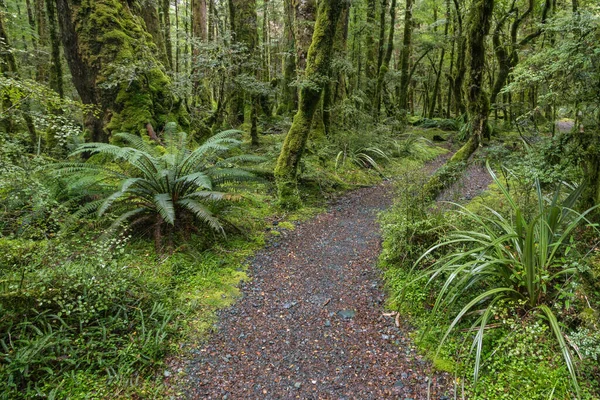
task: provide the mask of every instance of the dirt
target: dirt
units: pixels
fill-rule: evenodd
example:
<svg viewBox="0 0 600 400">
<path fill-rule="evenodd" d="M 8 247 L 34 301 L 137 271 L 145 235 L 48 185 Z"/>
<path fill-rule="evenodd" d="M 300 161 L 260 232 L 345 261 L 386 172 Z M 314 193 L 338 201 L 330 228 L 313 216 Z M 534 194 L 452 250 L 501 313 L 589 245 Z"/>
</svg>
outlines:
<svg viewBox="0 0 600 400">
<path fill-rule="evenodd" d="M 388 182 L 377 186 L 354 191 L 338 199 L 327 212 L 284 233 L 256 255 L 249 266 L 252 281 L 242 286 L 243 299 L 220 313 L 215 332 L 207 342 L 184 362 L 185 378 L 180 390 L 187 399 L 426 399 L 448 399 L 454 397 L 453 377 L 446 373 L 433 371 L 430 363 L 417 353 L 410 336 L 410 329 L 401 319 L 386 314 L 381 276 L 376 266 L 381 247 L 381 239 L 376 219 L 377 213 L 392 205 L 392 183 Z M 470 194 L 481 187 L 468 178 L 464 181 Z M 447 156 L 438 159 L 427 167 L 433 171 L 445 161 Z"/>
</svg>

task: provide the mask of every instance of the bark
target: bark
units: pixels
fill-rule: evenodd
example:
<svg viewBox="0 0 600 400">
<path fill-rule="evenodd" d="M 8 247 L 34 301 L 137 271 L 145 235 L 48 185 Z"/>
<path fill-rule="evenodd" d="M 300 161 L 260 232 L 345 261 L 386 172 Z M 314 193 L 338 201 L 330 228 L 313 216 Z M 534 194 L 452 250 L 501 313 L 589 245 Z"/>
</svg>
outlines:
<svg viewBox="0 0 600 400">
<path fill-rule="evenodd" d="M 44 51 L 37 52 L 37 61 L 36 80 L 39 82 L 48 82 L 48 70 L 47 66 L 48 62 L 47 52 L 45 50 L 47 48 L 49 40 L 48 36 L 49 32 L 45 7 L 45 0 L 35 0 L 35 19 L 37 27 L 38 43 L 39 48 L 44 49 Z"/>
<path fill-rule="evenodd" d="M 317 7 L 316 0 L 292 0 L 292 4 L 294 11 L 294 33 L 296 49 L 296 67 L 299 74 L 302 75 L 306 67 L 307 56 L 313 35 Z"/>
<path fill-rule="evenodd" d="M 192 37 L 201 41 L 204 42 L 208 39 L 208 17 L 206 5 L 206 0 L 192 0 Z M 194 51 L 197 56 L 198 53 L 198 49 L 194 47 Z"/>
<path fill-rule="evenodd" d="M 165 66 L 168 70 L 172 70 L 173 68 L 172 40 L 171 39 L 171 31 L 170 12 L 171 4 L 170 0 L 161 0 L 161 7 L 162 25 L 162 29 L 164 33 L 165 47 L 167 60 L 167 64 Z"/>
<path fill-rule="evenodd" d="M 331 133 L 332 113 L 332 107 L 345 98 L 346 94 L 346 76 L 342 69 L 337 71 L 332 71 L 332 79 L 325 87 L 323 93 L 323 126 L 326 137 L 330 137 Z M 346 58 L 348 33 L 349 15 L 349 8 L 344 8 L 340 15 L 336 29 L 336 35 L 333 48 L 333 58 Z"/>
<path fill-rule="evenodd" d="M 256 65 L 258 58 L 258 34 L 257 23 L 256 0 L 229 0 L 230 22 L 232 30 L 234 34 L 234 40 L 245 47 L 246 62 Z M 235 93 L 230 104 L 230 112 L 234 125 L 240 124 L 244 119 L 244 105 L 245 107 L 244 96 L 250 108 L 250 130 L 251 140 L 253 145 L 258 145 L 257 118 L 258 103 L 259 99 L 258 94 L 253 93 Z M 257 71 L 255 66 L 253 66 L 241 71 L 257 77 Z"/>
<path fill-rule="evenodd" d="M 57 24 L 56 7 L 54 0 L 45 0 L 49 26 L 49 35 L 51 52 L 50 83 L 50 87 L 59 94 L 60 98 L 64 98 L 64 92 L 63 69 L 60 48 L 61 44 L 60 43 L 59 33 Z"/>
<path fill-rule="evenodd" d="M 375 37 L 375 34 L 377 26 L 375 18 L 377 9 L 377 4 L 376 0 L 367 0 L 366 32 L 366 36 L 365 45 L 366 49 L 365 82 L 365 86 L 364 90 L 368 99 L 374 98 L 375 94 L 374 90 L 375 86 L 372 83 L 373 77 L 377 76 L 377 49 Z"/>
<path fill-rule="evenodd" d="M 143 0 L 138 3 L 134 3 L 132 9 L 134 14 L 142 18 L 145 24 L 146 31 L 151 34 L 154 43 L 158 50 L 159 60 L 167 67 L 169 63 L 167 56 L 166 45 L 164 35 L 164 31 L 161 27 L 158 9 L 159 7 L 157 0 Z"/>
<path fill-rule="evenodd" d="M 382 63 L 385 50 L 385 17 L 387 9 L 388 4 L 388 0 L 382 0 L 381 5 L 379 27 L 379 35 L 377 57 L 377 62 L 374 76 L 376 80 L 376 78 Z"/>
<path fill-rule="evenodd" d="M 377 78 L 376 91 L 375 90 L 374 115 L 375 119 L 378 120 L 381 106 L 382 93 L 383 87 L 383 82 L 388 70 L 393 48 L 393 41 L 395 25 L 396 9 L 396 0 L 392 0 L 390 7 L 390 25 L 387 44 L 379 70 Z"/>
<path fill-rule="evenodd" d="M 436 99 L 440 93 L 440 84 L 443 66 L 445 55 L 445 47 L 442 47 L 439 63 L 437 69 L 436 77 L 433 90 L 432 99 L 430 106 L 429 113 L 429 118 L 434 118 L 435 112 Z M 445 30 L 444 35 L 446 41 L 448 37 L 449 27 L 450 8 L 448 0 L 446 3 L 446 17 Z M 440 115 L 442 115 L 443 107 L 442 101 L 440 96 L 439 104 L 440 110 Z"/>
<path fill-rule="evenodd" d="M 278 108 L 277 114 L 285 114 L 290 112 L 296 108 L 298 99 L 296 87 L 291 85 L 296 77 L 296 55 L 294 33 L 294 10 L 292 4 L 292 0 L 284 0 L 284 45 L 283 68 L 283 75 L 281 101 Z"/>
<path fill-rule="evenodd" d="M 203 108 L 207 109 L 211 108 L 209 91 L 205 82 L 200 78 L 201 72 L 197 67 L 200 54 L 200 44 L 208 41 L 208 22 L 207 5 L 206 0 L 192 0 L 191 6 L 192 10 L 192 67 L 191 71 L 193 88 L 194 105 L 199 105 Z"/>
<path fill-rule="evenodd" d="M 99 113 L 89 113 L 86 118 L 86 127 L 94 141 L 105 141 L 112 132 L 144 132 L 146 124 L 150 123 L 159 130 L 168 122 L 175 121 L 185 130 L 189 124 L 187 116 L 181 106 L 181 101 L 174 96 L 171 83 L 160 62 L 155 57 L 157 50 L 144 26 L 132 13 L 127 2 L 123 0 L 84 0 L 75 2 L 74 0 L 56 0 L 58 16 L 65 56 L 69 65 L 74 85 L 84 104 L 99 106 Z"/>
<path fill-rule="evenodd" d="M 458 31 L 456 34 L 458 43 L 457 45 L 456 74 L 453 79 L 453 91 L 455 102 L 457 115 L 464 115 L 466 112 L 466 107 L 464 103 L 464 94 L 463 90 L 464 80 L 466 73 L 466 39 L 463 33 L 463 23 L 459 0 L 452 0 L 455 8 Z"/>
<path fill-rule="evenodd" d="M 403 43 L 402 48 L 400 64 L 400 71 L 401 75 L 400 80 L 399 103 L 399 108 L 402 110 L 407 110 L 408 106 L 408 93 L 410 80 L 409 73 L 409 62 L 411 50 L 413 25 L 412 27 L 412 14 L 413 0 L 406 0 L 406 5 L 404 23 Z"/>
<path fill-rule="evenodd" d="M 468 46 L 470 59 L 469 70 L 468 111 L 470 129 L 469 142 L 473 142 L 479 145 L 483 142 L 484 137 L 489 136 L 488 118 L 490 106 L 488 95 L 484 89 L 485 53 L 485 39 L 489 32 L 494 5 L 494 0 L 475 0 L 471 10 L 469 25 L 469 36 Z M 474 150 L 473 144 L 466 143 L 464 150 L 471 150 L 460 155 L 461 159 L 466 160 Z M 459 157 L 459 152 L 452 158 Z"/>
<path fill-rule="evenodd" d="M 291 128 L 287 134 L 275 168 L 275 174 L 280 205 L 285 208 L 298 208 L 301 204 L 297 184 L 297 170 L 309 135 L 313 117 L 323 88 L 327 81 L 327 76 L 330 70 L 335 34 L 337 23 L 345 3 L 337 0 L 321 0 L 319 4 L 318 17 L 316 21 L 311 45 L 307 57 L 305 77 L 312 84 L 303 86 L 300 91 L 298 111 L 295 116 Z"/>
</svg>

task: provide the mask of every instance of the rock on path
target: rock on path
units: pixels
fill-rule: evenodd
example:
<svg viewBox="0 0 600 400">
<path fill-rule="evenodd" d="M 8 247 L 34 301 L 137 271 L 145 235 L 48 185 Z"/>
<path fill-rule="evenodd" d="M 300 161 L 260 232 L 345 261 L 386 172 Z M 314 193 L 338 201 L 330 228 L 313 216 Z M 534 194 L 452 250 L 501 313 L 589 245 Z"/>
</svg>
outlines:
<svg viewBox="0 0 600 400">
<path fill-rule="evenodd" d="M 221 312 L 217 331 L 209 340 L 187 363 L 187 376 L 183 391 L 186 397 L 194 399 L 426 399 L 429 378 L 431 399 L 452 398 L 452 377 L 443 373 L 431 373 L 429 363 L 416 353 L 406 330 L 397 328 L 392 317 L 383 316 L 384 310 L 380 274 L 376 266 L 381 241 L 375 214 L 391 205 L 393 189 L 389 183 L 355 191 L 338 200 L 326 213 L 300 225 L 277 243 L 259 252 L 251 263 L 252 281 L 243 286 L 244 297 L 234 306 Z"/>
</svg>

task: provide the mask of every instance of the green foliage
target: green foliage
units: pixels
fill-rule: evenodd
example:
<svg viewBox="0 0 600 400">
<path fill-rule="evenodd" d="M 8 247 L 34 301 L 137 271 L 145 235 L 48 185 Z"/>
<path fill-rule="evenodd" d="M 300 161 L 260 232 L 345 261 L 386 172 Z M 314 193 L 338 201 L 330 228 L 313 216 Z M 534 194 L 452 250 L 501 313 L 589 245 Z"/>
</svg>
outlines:
<svg viewBox="0 0 600 400">
<path fill-rule="evenodd" d="M 340 165 L 344 165 L 346 162 L 350 162 L 362 168 L 372 168 L 380 171 L 379 163 L 375 160 L 389 160 L 388 156 L 380 149 L 376 147 L 359 148 L 355 148 L 347 146 L 336 155 L 336 170 Z"/>
<path fill-rule="evenodd" d="M 106 243 L 98 242 L 86 243 L 86 253 L 73 253 L 65 242 L 57 242 L 46 248 L 41 248 L 28 260 L 22 259 L 22 264 L 8 269 L 0 269 L 0 311 L 3 316 L 0 320 L 0 378 L 6 385 L 0 398 L 30 398 L 38 394 L 56 395 L 67 376 L 76 372 L 102 376 L 112 381 L 136 374 L 143 374 L 159 365 L 168 348 L 168 339 L 176 332 L 177 326 L 173 321 L 176 314 L 172 299 L 164 285 L 137 269 L 119 264 L 118 259 L 123 254 L 127 238 L 117 238 Z"/>
<path fill-rule="evenodd" d="M 46 171 L 50 162 L 41 157 L 30 159 L 23 157 L 16 164 L 9 161 L 3 162 L 3 172 L 0 176 L 0 206 L 2 210 L 0 221 L 0 232 L 2 236 L 9 237 L 17 236 L 26 239 L 41 239 L 55 234 L 59 226 L 64 220 L 64 209 L 59 205 L 61 187 L 59 183 L 52 179 Z"/>
<path fill-rule="evenodd" d="M 138 136 L 122 133 L 114 136 L 130 146 L 124 147 L 111 144 L 91 143 L 82 145 L 73 155 L 86 154 L 97 155 L 85 163 L 62 163 L 56 165 L 58 175 L 74 175 L 78 178 L 69 186 L 74 190 L 86 185 L 94 185 L 102 190 L 101 198 L 88 203 L 79 211 L 79 215 L 96 211 L 99 218 L 110 210 L 117 215 L 110 230 L 118 228 L 127 220 L 134 224 L 145 222 L 154 223 L 155 242 L 159 245 L 165 226 L 182 230 L 189 229 L 191 221 L 195 219 L 216 231 L 225 232 L 218 218 L 211 210 L 211 205 L 217 202 L 237 199 L 235 195 L 214 190 L 218 187 L 225 187 L 232 183 L 253 180 L 255 176 L 241 169 L 234 167 L 235 163 L 257 161 L 261 158 L 248 155 L 237 155 L 222 159 L 218 157 L 241 143 L 235 137 L 241 132 L 231 130 L 215 135 L 194 150 L 189 150 L 189 141 L 185 133 L 168 132 L 164 146 L 151 143 Z"/>
<path fill-rule="evenodd" d="M 502 303 L 508 304 L 517 312 L 531 313 L 546 321 L 552 330 L 575 389 L 579 390 L 573 361 L 552 306 L 571 292 L 570 277 L 578 272 L 564 258 L 569 251 L 569 242 L 574 230 L 584 217 L 571 209 L 581 192 L 581 187 L 561 202 L 558 189 L 550 202 L 545 199 L 538 181 L 536 188 L 538 199 L 537 211 L 532 216 L 522 209 L 488 166 L 489 171 L 511 208 L 511 217 L 506 217 L 489 208 L 489 215 L 478 215 L 459 205 L 462 217 L 472 222 L 476 229 L 466 231 L 458 230 L 452 233 L 441 243 L 432 247 L 417 261 L 416 265 L 441 248 L 450 246 L 452 250 L 423 271 L 420 278 L 432 282 L 441 280 L 444 286 L 439 290 L 432 312 L 433 318 L 452 309 L 455 316 L 441 339 L 438 349 L 442 348 L 447 338 L 456 330 L 460 323 L 469 320 L 470 328 L 476 332 L 471 349 L 475 351 L 474 376 L 476 381 L 480 371 L 484 339 L 489 326 L 497 315 L 496 305 Z M 569 308 L 568 299 L 563 306 Z"/>
<path fill-rule="evenodd" d="M 43 153 L 55 156 L 61 156 L 73 146 L 80 141 L 83 133 L 78 121 L 83 113 L 94 112 L 94 106 L 84 105 L 77 101 L 62 98 L 55 92 L 44 85 L 32 80 L 24 79 L 20 80 L 0 75 L 0 96 L 12 106 L 1 112 L 2 119 L 8 118 L 18 122 L 18 132 L 6 132 L 0 129 L 0 159 L 16 163 L 25 152 L 33 150 L 38 154 Z M 31 119 L 36 128 L 38 135 L 36 143 L 28 143 L 32 138 L 18 138 L 20 132 L 25 130 L 23 119 L 26 113 Z"/>
<path fill-rule="evenodd" d="M 568 370 L 561 362 L 561 357 L 554 344 L 549 339 L 552 335 L 547 324 L 539 320 L 523 319 L 517 315 L 510 316 L 508 310 L 499 310 L 502 318 L 497 328 L 496 339 L 493 346 L 488 346 L 484 355 L 484 361 L 481 366 L 482 374 L 478 382 L 467 390 L 469 399 L 512 399 L 516 398 L 531 399 L 572 399 L 573 392 L 570 383 Z"/>
<path fill-rule="evenodd" d="M 460 131 L 462 124 L 454 119 L 446 119 L 436 118 L 432 119 L 424 118 L 418 121 L 415 125 L 419 126 L 423 128 L 437 128 L 443 131 Z"/>
</svg>

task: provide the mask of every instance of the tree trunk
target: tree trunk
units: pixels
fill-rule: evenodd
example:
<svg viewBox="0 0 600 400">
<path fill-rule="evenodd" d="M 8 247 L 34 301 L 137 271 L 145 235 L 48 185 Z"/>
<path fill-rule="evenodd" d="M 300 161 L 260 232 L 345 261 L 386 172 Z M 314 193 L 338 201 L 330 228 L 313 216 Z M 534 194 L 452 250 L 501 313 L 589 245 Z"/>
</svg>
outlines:
<svg viewBox="0 0 600 400">
<path fill-rule="evenodd" d="M 64 92 L 63 69 L 60 48 L 60 44 L 59 33 L 57 24 L 56 7 L 54 0 L 45 0 L 49 26 L 49 34 L 51 50 L 50 87 L 59 94 L 60 98 L 64 98 Z"/>
<path fill-rule="evenodd" d="M 86 118 L 86 126 L 93 141 L 105 141 L 111 132 L 145 132 L 145 125 L 150 123 L 159 130 L 168 122 L 175 121 L 184 129 L 188 127 L 187 116 L 181 107 L 181 101 L 174 96 L 170 81 L 159 61 L 155 58 L 156 48 L 141 23 L 134 17 L 126 0 L 84 0 L 76 2 L 72 0 L 56 0 L 64 51 L 71 71 L 73 82 L 84 104 L 94 105 L 100 108 L 100 114 L 90 113 Z"/>
<path fill-rule="evenodd" d="M 343 70 L 335 70 L 331 72 L 332 78 L 330 82 L 325 86 L 323 96 L 323 123 L 325 135 L 329 138 L 331 134 L 332 112 L 332 108 L 346 96 L 346 77 Z M 349 8 L 344 8 L 338 20 L 338 24 L 336 28 L 336 37 L 334 41 L 333 54 L 333 58 L 345 58 L 347 47 L 349 16 Z"/>
<path fill-rule="evenodd" d="M 294 32 L 296 48 L 296 67 L 298 72 L 302 75 L 306 67 L 307 56 L 313 35 L 317 7 L 316 0 L 292 0 L 292 4 L 294 9 Z"/>
<path fill-rule="evenodd" d="M 455 8 L 457 25 L 458 25 L 458 33 L 456 34 L 458 42 L 457 49 L 456 74 L 453 80 L 454 82 L 453 92 L 455 101 L 457 115 L 462 115 L 466 113 L 466 107 L 464 104 L 464 95 L 463 90 L 464 78 L 466 74 L 466 65 L 465 61 L 466 55 L 466 39 L 463 33 L 463 23 L 459 0 L 453 0 Z"/>
<path fill-rule="evenodd" d="M 48 58 L 47 53 L 45 50 L 48 46 L 48 32 L 49 32 L 46 15 L 45 0 L 35 0 L 35 19 L 37 27 L 38 43 L 39 48 L 44 50 L 37 52 L 37 61 L 36 80 L 44 83 L 48 81 Z"/>
<path fill-rule="evenodd" d="M 469 137 L 467 141 L 454 155 L 447 163 L 446 168 L 440 169 L 433 175 L 424 187 L 425 196 L 433 200 L 452 179 L 458 169 L 467 162 L 470 157 L 477 149 L 489 131 L 488 121 L 489 107 L 489 98 L 483 87 L 484 83 L 485 55 L 485 39 L 489 32 L 494 5 L 494 0 L 473 0 L 469 17 L 468 47 L 469 51 L 469 88 L 468 97 Z"/>
<path fill-rule="evenodd" d="M 207 5 L 206 0 L 192 0 L 191 6 L 192 8 L 192 63 L 191 76 L 193 88 L 193 105 L 200 105 L 203 109 L 210 110 L 211 106 L 210 92 L 205 83 L 201 78 L 201 72 L 198 68 L 198 64 L 200 55 L 200 44 L 208 41 L 208 22 Z"/>
<path fill-rule="evenodd" d="M 462 161 L 466 161 L 479 145 L 483 142 L 484 138 L 489 136 L 489 131 L 488 118 L 490 106 L 488 95 L 484 89 L 485 51 L 485 39 L 489 32 L 494 5 L 494 0 L 475 0 L 472 6 L 469 24 L 469 36 L 468 46 L 470 59 L 469 72 L 468 108 L 469 124 L 469 139 L 467 144 L 458 152 L 454 155 L 453 160 Z"/>
<path fill-rule="evenodd" d="M 440 58 L 437 70 L 436 77 L 433 90 L 432 99 L 429 111 L 429 118 L 434 118 L 435 112 L 436 98 L 438 97 L 438 93 L 440 93 L 440 83 L 442 74 L 443 64 L 445 56 L 445 47 L 443 47 L 441 51 Z M 446 17 L 445 30 L 444 35 L 446 41 L 448 37 L 449 27 L 449 21 L 450 13 L 449 4 L 450 3 L 446 2 Z M 443 113 L 443 105 L 440 97 L 439 105 L 440 109 L 440 117 Z"/>
<path fill-rule="evenodd" d="M 172 50 L 171 29 L 170 14 L 171 4 L 170 0 L 162 0 L 161 5 L 162 27 L 164 34 L 165 46 L 167 62 L 165 66 L 168 70 L 173 71 L 173 57 Z"/>
<path fill-rule="evenodd" d="M 366 32 L 366 38 L 365 42 L 366 52 L 365 79 L 364 81 L 365 85 L 364 89 L 367 99 L 373 99 L 375 95 L 374 91 L 375 87 L 372 83 L 373 79 L 377 76 L 377 49 L 375 37 L 375 34 L 377 26 L 376 22 L 377 0 L 367 0 Z"/>
<path fill-rule="evenodd" d="M 256 7 L 256 0 L 229 0 L 230 20 L 235 42 L 242 44 L 245 48 L 246 53 L 245 57 L 248 63 L 255 64 L 258 60 L 257 54 L 258 44 L 257 16 Z M 251 125 L 250 130 L 251 140 L 253 145 L 258 145 L 257 120 L 256 112 L 259 99 L 258 94 L 254 93 L 244 93 L 250 108 L 250 121 Z M 234 123 L 239 124 L 244 120 L 244 110 L 245 106 L 243 93 L 238 93 L 233 95 L 231 103 L 231 114 Z M 257 77 L 257 71 L 255 67 L 249 70 L 241 71 Z"/>
<path fill-rule="evenodd" d="M 134 14 L 142 18 L 145 24 L 145 30 L 151 34 L 154 43 L 158 50 L 158 57 L 165 67 L 169 65 L 166 48 L 166 44 L 164 36 L 164 31 L 161 27 L 158 10 L 159 6 L 157 0 L 146 0 L 142 3 L 133 4 L 132 10 Z"/>
<path fill-rule="evenodd" d="M 396 0 L 392 0 L 390 7 L 390 26 L 388 34 L 388 40 L 386 49 L 383 55 L 383 58 L 378 73 L 375 93 L 374 110 L 374 114 L 375 120 L 378 120 L 380 112 L 383 87 L 383 82 L 388 70 L 393 48 L 393 43 L 396 12 Z"/>
<path fill-rule="evenodd" d="M 404 23 L 404 29 L 402 51 L 401 53 L 400 70 L 401 75 L 400 80 L 399 107 L 402 110 L 407 110 L 408 106 L 408 92 L 410 80 L 409 73 L 409 63 L 411 50 L 412 36 L 412 32 L 413 28 L 412 23 L 412 14 L 413 0 L 406 0 L 406 5 Z"/>
<path fill-rule="evenodd" d="M 275 174 L 280 205 L 285 208 L 296 208 L 300 206 L 301 202 L 297 186 L 297 169 L 309 135 L 313 117 L 323 88 L 327 81 L 327 76 L 330 70 L 336 26 L 345 3 L 337 0 L 320 0 L 319 5 L 318 16 L 315 24 L 312 42 L 307 57 L 305 77 L 311 84 L 302 86 L 300 91 L 298 111 L 294 118 L 291 128 L 287 134 L 275 168 Z"/>
<path fill-rule="evenodd" d="M 296 54 L 294 32 L 294 9 L 292 5 L 292 0 L 284 0 L 284 24 L 283 75 L 281 100 L 277 112 L 279 114 L 285 114 L 290 112 L 296 108 L 297 104 L 297 91 L 295 86 L 290 86 L 296 77 Z"/>
</svg>

